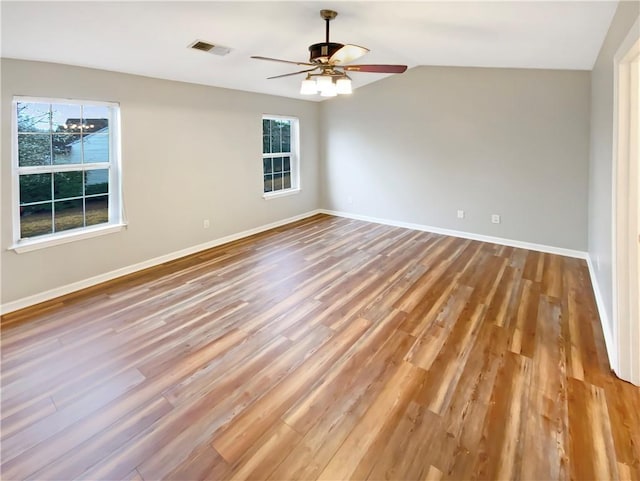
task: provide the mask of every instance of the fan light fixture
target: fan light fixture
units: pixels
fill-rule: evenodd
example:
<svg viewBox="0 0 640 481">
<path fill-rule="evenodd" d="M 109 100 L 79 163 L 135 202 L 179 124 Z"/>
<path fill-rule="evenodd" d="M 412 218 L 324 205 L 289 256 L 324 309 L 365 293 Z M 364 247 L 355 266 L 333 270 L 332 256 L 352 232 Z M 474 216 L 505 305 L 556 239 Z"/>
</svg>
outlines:
<svg viewBox="0 0 640 481">
<path fill-rule="evenodd" d="M 355 64 L 351 63 L 369 52 L 367 48 L 356 45 L 331 42 L 329 35 L 329 23 L 338 15 L 336 11 L 324 9 L 319 12 L 321 17 L 325 22 L 325 41 L 308 46 L 309 56 L 309 61 L 295 61 L 259 56 L 252 56 L 251 58 L 262 60 L 296 65 L 306 67 L 302 70 L 268 77 L 268 79 L 276 79 L 301 74 L 307 74 L 301 84 L 300 95 L 312 95 L 319 94 L 324 97 L 348 94 L 352 94 L 352 84 L 347 72 L 381 73 L 402 73 L 407 69 L 407 65 L 375 64 Z"/>
<path fill-rule="evenodd" d="M 318 89 L 316 81 L 307 76 L 306 80 L 303 80 L 301 85 L 300 94 L 305 95 L 314 95 L 318 93 Z"/>
<path fill-rule="evenodd" d="M 335 83 L 334 84 L 333 81 L 324 86 L 320 93 L 321 97 L 333 97 L 337 95 L 337 89 Z"/>
<path fill-rule="evenodd" d="M 351 94 L 352 90 L 351 79 L 346 75 L 345 75 L 334 80 L 334 76 L 326 74 L 316 75 L 314 80 L 310 74 L 301 83 L 300 94 L 305 95 L 312 95 L 319 94 L 324 97 L 332 97 L 341 94 Z"/>
<path fill-rule="evenodd" d="M 346 72 L 393 73 L 401 73 L 408 69 L 406 65 L 367 64 L 355 65 L 351 63 L 369 52 L 369 49 L 358 45 L 329 42 L 329 24 L 339 13 L 333 10 L 320 10 L 320 15 L 325 22 L 325 41 L 318 43 L 309 46 L 309 61 L 301 62 L 254 55 L 250 57 L 260 60 L 300 65 L 305 69 L 266 78 L 273 79 L 287 77 L 303 73 L 307 75 L 300 86 L 300 95 L 314 95 L 319 94 L 323 97 L 334 97 L 338 95 L 348 95 L 353 92 L 350 79 Z"/>
<path fill-rule="evenodd" d="M 352 89 L 351 80 L 348 76 L 343 78 L 339 78 L 336 82 L 336 90 L 338 94 L 350 94 L 352 93 Z"/>
<path fill-rule="evenodd" d="M 318 90 L 322 92 L 323 91 L 328 88 L 330 88 L 329 86 L 333 84 L 333 77 L 330 75 L 319 75 L 321 76 L 317 76 L 316 81 L 318 88 Z"/>
</svg>

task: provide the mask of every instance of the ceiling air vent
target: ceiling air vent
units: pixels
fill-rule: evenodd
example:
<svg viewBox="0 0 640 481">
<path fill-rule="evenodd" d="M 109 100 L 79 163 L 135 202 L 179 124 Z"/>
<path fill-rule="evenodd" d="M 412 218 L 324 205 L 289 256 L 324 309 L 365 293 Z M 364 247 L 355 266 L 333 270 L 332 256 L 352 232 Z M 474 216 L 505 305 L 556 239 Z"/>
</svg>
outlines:
<svg viewBox="0 0 640 481">
<path fill-rule="evenodd" d="M 196 41 L 188 46 L 193 49 L 198 50 L 216 55 L 223 56 L 228 54 L 231 49 L 227 47 L 216 45 L 200 40 L 196 40 Z"/>
</svg>

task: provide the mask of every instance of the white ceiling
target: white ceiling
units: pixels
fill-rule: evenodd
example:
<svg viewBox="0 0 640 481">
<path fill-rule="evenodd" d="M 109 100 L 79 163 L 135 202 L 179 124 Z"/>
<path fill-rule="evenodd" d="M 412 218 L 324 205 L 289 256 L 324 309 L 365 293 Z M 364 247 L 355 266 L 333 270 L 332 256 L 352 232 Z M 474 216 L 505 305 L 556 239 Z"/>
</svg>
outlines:
<svg viewBox="0 0 640 481">
<path fill-rule="evenodd" d="M 320 99 L 299 96 L 298 91 L 303 75 L 269 81 L 266 77 L 299 70 L 303 67 L 249 59 L 251 54 L 300 61 L 308 61 L 308 45 L 324 41 L 324 23 L 319 14 L 321 8 L 335 9 L 340 14 L 331 24 L 331 41 L 366 46 L 372 51 L 356 63 L 382 63 L 405 64 L 411 67 L 422 65 L 502 67 L 591 70 L 618 3 L 614 1 L 566 1 L 544 2 L 503 1 L 377 2 L 366 1 L 284 2 L 203 1 L 189 2 L 105 2 L 3 1 L 1 5 L 1 52 L 3 57 L 55 62 L 97 68 L 161 78 L 312 100 Z M 231 53 L 223 57 L 188 49 L 188 45 L 197 39 L 230 47 Z M 384 78 L 381 74 L 353 73 L 354 88 Z"/>
</svg>

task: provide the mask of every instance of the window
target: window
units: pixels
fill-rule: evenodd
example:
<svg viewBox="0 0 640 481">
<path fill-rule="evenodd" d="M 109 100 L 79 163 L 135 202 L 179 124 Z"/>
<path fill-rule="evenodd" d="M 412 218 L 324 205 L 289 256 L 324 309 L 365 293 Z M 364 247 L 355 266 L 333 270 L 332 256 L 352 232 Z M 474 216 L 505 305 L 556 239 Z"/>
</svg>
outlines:
<svg viewBox="0 0 640 481">
<path fill-rule="evenodd" d="M 121 190 L 118 153 L 118 105 L 113 103 L 79 102 L 68 100 L 36 99 L 21 97 L 14 99 L 14 234 L 14 247 L 18 252 L 20 246 L 39 244 L 55 244 L 61 242 L 47 242 L 60 239 L 71 240 L 76 233 L 87 237 L 87 232 L 103 232 L 107 227 L 122 226 L 120 194 Z"/>
<path fill-rule="evenodd" d="M 299 192 L 298 157 L 298 119 L 292 118 L 264 115 L 263 121 L 263 191 L 266 197 L 276 196 L 283 193 Z"/>
</svg>

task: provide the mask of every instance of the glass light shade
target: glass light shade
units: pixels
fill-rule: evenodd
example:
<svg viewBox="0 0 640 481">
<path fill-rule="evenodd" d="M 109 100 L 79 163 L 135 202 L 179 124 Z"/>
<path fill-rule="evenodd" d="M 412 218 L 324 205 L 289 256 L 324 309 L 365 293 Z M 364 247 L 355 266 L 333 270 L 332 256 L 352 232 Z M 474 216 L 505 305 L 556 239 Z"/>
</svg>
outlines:
<svg viewBox="0 0 640 481">
<path fill-rule="evenodd" d="M 324 76 L 319 76 L 316 78 L 317 86 L 318 91 L 322 92 L 325 88 L 329 88 L 330 89 L 333 84 L 333 78 L 330 76 L 326 76 L 322 75 Z"/>
<path fill-rule="evenodd" d="M 326 97 L 333 97 L 337 95 L 337 89 L 336 85 L 332 82 L 323 87 L 321 91 L 321 96 Z"/>
<path fill-rule="evenodd" d="M 352 87 L 351 80 L 348 78 L 339 78 L 336 83 L 336 90 L 337 94 L 351 94 L 352 92 Z"/>
<path fill-rule="evenodd" d="M 344 45 L 344 46 L 334 53 L 330 59 L 330 62 L 340 65 L 351 62 L 361 57 L 370 51 L 366 48 L 355 45 Z"/>
<path fill-rule="evenodd" d="M 313 95 L 318 93 L 317 84 L 315 80 L 307 78 L 307 79 L 303 80 L 301 84 L 300 94 L 305 95 Z"/>
</svg>

